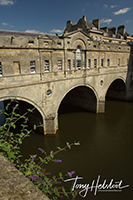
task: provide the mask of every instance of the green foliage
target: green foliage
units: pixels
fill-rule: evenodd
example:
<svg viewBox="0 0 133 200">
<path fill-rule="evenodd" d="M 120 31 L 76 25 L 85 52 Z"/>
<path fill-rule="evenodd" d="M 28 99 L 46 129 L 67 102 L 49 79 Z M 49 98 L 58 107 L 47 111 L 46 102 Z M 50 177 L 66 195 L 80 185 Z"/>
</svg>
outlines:
<svg viewBox="0 0 133 200">
<path fill-rule="evenodd" d="M 16 97 L 15 100 L 11 99 L 10 103 L 7 104 L 4 114 L 6 115 L 6 120 L 4 125 L 0 127 L 0 153 L 4 156 L 15 166 L 29 179 L 45 194 L 52 200 L 57 200 L 62 198 L 63 197 L 67 197 L 71 196 L 70 199 L 75 198 L 78 192 L 74 191 L 66 191 L 63 185 L 64 183 L 64 177 L 71 177 L 74 172 L 74 171 L 67 173 L 64 175 L 60 171 L 58 177 L 54 176 L 49 172 L 46 172 L 46 167 L 49 162 L 63 162 L 60 160 L 55 159 L 55 155 L 58 153 L 67 149 L 71 149 L 71 148 L 74 144 L 75 146 L 80 145 L 79 142 L 75 142 L 71 144 L 70 145 L 68 141 L 65 147 L 61 148 L 62 147 L 57 147 L 57 151 L 50 151 L 49 155 L 47 155 L 47 154 L 43 149 L 39 148 L 38 149 L 42 154 L 42 156 L 34 155 L 32 155 L 22 163 L 20 158 L 22 157 L 20 150 L 20 146 L 25 138 L 30 136 L 31 133 L 39 127 L 42 127 L 42 125 L 34 125 L 32 130 L 28 130 L 27 120 L 28 122 L 27 114 L 30 113 L 28 112 L 33 113 L 34 108 L 32 109 L 28 109 L 27 112 L 22 115 L 20 115 L 17 111 L 19 108 L 19 104 Z M 17 122 L 21 120 L 21 128 L 16 132 Z M 57 187 L 58 184 L 61 184 L 61 186 Z M 8 111 L 10 107 L 10 112 L 8 112 Z M 0 111 L 0 114 L 2 114 L 2 111 Z M 15 131 L 16 133 L 14 133 L 14 129 Z"/>
</svg>

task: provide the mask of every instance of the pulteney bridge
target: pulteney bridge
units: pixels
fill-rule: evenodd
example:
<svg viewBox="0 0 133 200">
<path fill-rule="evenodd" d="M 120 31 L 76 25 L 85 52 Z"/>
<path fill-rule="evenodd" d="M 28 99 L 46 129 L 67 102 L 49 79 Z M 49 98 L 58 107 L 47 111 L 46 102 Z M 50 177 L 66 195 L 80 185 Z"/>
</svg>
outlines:
<svg viewBox="0 0 133 200">
<path fill-rule="evenodd" d="M 60 106 L 63 101 L 70 104 L 86 109 L 86 110 L 98 113 L 105 113 L 105 101 L 107 96 L 123 100 L 131 100 L 133 96 L 133 91 L 131 87 L 131 71 L 127 65 L 122 67 L 114 67 L 91 69 L 87 69 L 66 71 L 54 72 L 43 74 L 35 74 L 15 76 L 15 75 L 8 77 L 0 77 L 0 101 L 6 100 L 17 96 L 17 99 L 28 103 L 34 106 L 38 110 L 42 117 L 44 124 L 44 134 L 53 134 L 57 132 L 58 126 L 58 113 Z M 36 115 L 33 121 L 36 121 Z"/>
<path fill-rule="evenodd" d="M 131 45 L 128 43 L 132 41 L 133 37 L 128 35 L 125 31 L 125 26 L 119 26 L 117 32 L 115 27 L 108 29 L 100 28 L 100 24 L 99 20 L 95 20 L 91 23 L 86 21 L 86 17 L 84 15 L 75 26 L 71 21 L 67 21 L 67 27 L 62 36 L 56 35 L 56 36 L 44 34 L 45 35 L 18 32 L 4 31 L 0 31 L 0 101 L 2 101 L 16 97 L 20 100 L 23 108 L 27 107 L 31 105 L 35 107 L 37 112 L 35 114 L 31 119 L 33 123 L 38 123 L 39 115 L 44 125 L 44 134 L 55 134 L 58 129 L 58 113 L 62 103 L 66 103 L 83 108 L 89 111 L 97 113 L 105 113 L 105 102 L 107 97 L 116 98 L 122 100 L 132 100 L 133 98 L 132 76 L 133 60 L 133 51 Z M 29 103 L 28 106 L 25 102 Z"/>
</svg>

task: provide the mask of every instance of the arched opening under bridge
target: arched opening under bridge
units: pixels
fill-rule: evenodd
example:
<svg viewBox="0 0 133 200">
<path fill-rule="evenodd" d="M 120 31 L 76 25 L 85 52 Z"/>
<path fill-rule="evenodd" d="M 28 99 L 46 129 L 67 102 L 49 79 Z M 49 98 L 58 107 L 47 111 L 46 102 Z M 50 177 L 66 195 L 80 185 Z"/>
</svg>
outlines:
<svg viewBox="0 0 133 200">
<path fill-rule="evenodd" d="M 18 100 L 17 98 L 17 103 L 14 99 L 11 103 L 11 100 L 9 99 L 7 99 L 3 101 L 4 103 L 5 110 L 6 112 L 6 108 L 9 103 L 11 105 L 8 107 L 8 111 L 7 112 L 9 113 L 9 117 L 10 116 L 12 112 L 15 107 L 16 104 L 18 104 L 18 108 L 15 111 L 15 113 L 22 115 L 20 116 L 25 115 L 28 119 L 27 123 L 28 127 L 24 127 L 27 128 L 29 130 L 34 129 L 34 132 L 44 134 L 44 128 L 39 126 L 41 124 L 43 124 L 43 121 L 41 113 L 37 110 L 37 108 L 31 104 L 25 101 L 21 100 Z M 18 130 L 22 129 L 22 128 L 21 124 L 25 123 L 23 118 L 19 120 L 16 125 L 16 130 Z M 28 109 L 32 111 L 33 112 L 29 112 Z M 35 128 L 36 127 L 38 128 Z"/>
<path fill-rule="evenodd" d="M 125 82 L 121 79 L 117 79 L 113 81 L 109 87 L 106 94 L 106 100 L 118 100 L 125 101 L 126 99 L 126 86 Z"/>
<path fill-rule="evenodd" d="M 58 114 L 61 114 L 73 112 L 79 112 L 83 111 L 94 112 L 96 113 L 97 105 L 97 100 L 95 94 L 94 94 L 93 90 L 88 87 L 84 86 L 78 86 L 68 92 L 65 96 L 61 102 L 61 103 L 58 110 Z"/>
</svg>

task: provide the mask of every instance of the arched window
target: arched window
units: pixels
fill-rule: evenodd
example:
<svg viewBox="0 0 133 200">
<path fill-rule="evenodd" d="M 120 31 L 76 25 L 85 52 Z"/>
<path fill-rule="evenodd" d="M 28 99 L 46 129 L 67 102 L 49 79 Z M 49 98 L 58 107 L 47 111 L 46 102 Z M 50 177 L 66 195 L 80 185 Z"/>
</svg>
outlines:
<svg viewBox="0 0 133 200">
<path fill-rule="evenodd" d="M 77 46 L 76 55 L 76 67 L 79 69 L 81 69 L 82 65 L 82 54 L 81 47 L 79 46 Z"/>
</svg>

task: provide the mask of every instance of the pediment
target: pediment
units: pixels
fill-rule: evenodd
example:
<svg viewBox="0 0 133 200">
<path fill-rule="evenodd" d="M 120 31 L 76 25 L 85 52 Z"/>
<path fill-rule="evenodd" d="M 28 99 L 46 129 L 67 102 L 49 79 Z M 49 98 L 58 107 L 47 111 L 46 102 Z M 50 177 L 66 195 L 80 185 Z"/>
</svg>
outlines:
<svg viewBox="0 0 133 200">
<path fill-rule="evenodd" d="M 84 32 L 81 30 L 77 30 L 72 32 L 66 33 L 61 37 L 66 38 L 72 38 L 74 36 L 75 38 L 77 34 L 78 38 L 79 36 L 82 37 L 87 37 L 87 39 L 92 40 L 92 38 Z"/>
<path fill-rule="evenodd" d="M 44 35 L 39 36 L 39 39 L 52 40 L 54 40 L 58 38 L 56 35 L 42 34 Z"/>
</svg>

